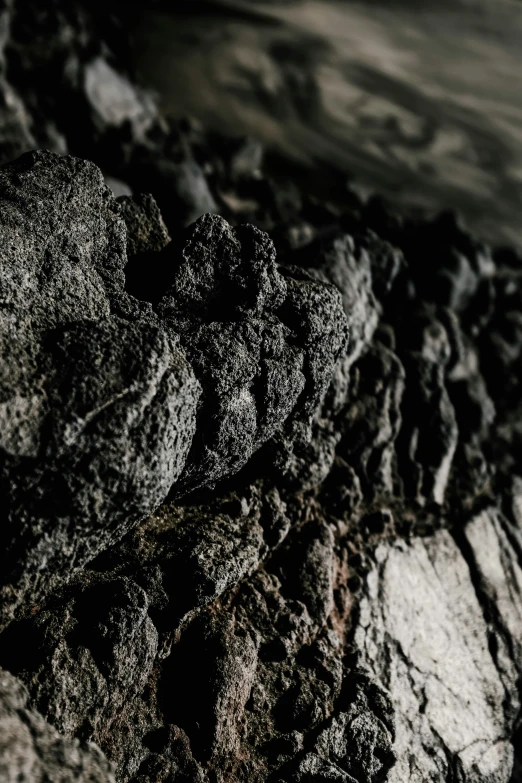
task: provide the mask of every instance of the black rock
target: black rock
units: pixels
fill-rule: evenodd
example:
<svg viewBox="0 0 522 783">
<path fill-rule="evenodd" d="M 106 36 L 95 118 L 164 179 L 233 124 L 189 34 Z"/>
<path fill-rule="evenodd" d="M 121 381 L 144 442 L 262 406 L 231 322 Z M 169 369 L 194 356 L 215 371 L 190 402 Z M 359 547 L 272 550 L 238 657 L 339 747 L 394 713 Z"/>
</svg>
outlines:
<svg viewBox="0 0 522 783">
<path fill-rule="evenodd" d="M 364 203 L 341 183 L 336 205 L 299 191 L 294 183 L 264 176 L 260 146 L 165 118 L 149 94 L 134 82 L 125 32 L 100 4 L 13 0 L 0 7 L 0 157 L 8 160 L 35 146 L 44 147 L 0 168 L 0 779 L 148 783 L 303 781 L 509 783 L 519 726 L 522 661 L 522 429 L 521 392 L 522 316 L 520 256 L 511 250 L 492 252 L 449 213 L 434 220 L 403 218 L 375 197 Z"/>
<path fill-rule="evenodd" d="M 310 441 L 312 423 L 326 394 L 336 364 L 345 349 L 347 329 L 339 294 L 330 286 L 316 282 L 311 277 L 277 266 L 273 244 L 266 234 L 249 225 L 232 229 L 222 217 L 209 215 L 198 220 L 189 231 L 180 250 L 172 245 L 174 253 L 164 252 L 165 260 L 172 270 L 172 283 L 156 308 L 160 318 L 180 336 L 180 342 L 203 388 L 202 402 L 198 415 L 198 430 L 184 475 L 177 488 L 178 492 L 217 480 L 242 467 L 257 448 L 276 435 L 283 470 L 287 470 L 287 455 L 294 447 Z"/>
</svg>

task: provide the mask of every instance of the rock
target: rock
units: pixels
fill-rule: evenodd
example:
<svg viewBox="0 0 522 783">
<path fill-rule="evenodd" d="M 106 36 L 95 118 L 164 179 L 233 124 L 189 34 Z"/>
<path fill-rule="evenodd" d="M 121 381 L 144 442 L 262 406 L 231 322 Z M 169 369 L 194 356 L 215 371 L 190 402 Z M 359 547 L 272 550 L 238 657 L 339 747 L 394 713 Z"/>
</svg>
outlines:
<svg viewBox="0 0 522 783">
<path fill-rule="evenodd" d="M 368 576 L 360 606 L 360 615 L 354 638 L 359 666 L 369 672 L 390 694 L 395 714 L 396 736 L 394 746 L 398 759 L 389 776 L 389 781 L 419 781 L 423 780 L 446 781 L 454 768 L 467 781 L 509 781 L 514 750 L 508 740 L 513 726 L 513 708 L 506 709 L 506 690 L 489 647 L 487 626 L 468 565 L 451 536 L 445 530 L 428 539 L 414 539 L 408 544 L 383 545 L 376 551 L 376 564 Z M 515 698 L 515 689 L 511 687 L 508 700 Z"/>
<path fill-rule="evenodd" d="M 2 318 L 7 325 L 16 324 L 21 317 L 30 318 L 34 329 L 42 330 L 77 320 L 95 320 L 110 315 L 110 301 L 123 289 L 125 256 L 125 227 L 113 198 L 104 184 L 100 171 L 92 164 L 69 157 L 60 157 L 44 151 L 29 153 L 0 171 L 0 197 L 2 204 L 3 261 L 1 274 L 2 294 L 5 304 Z M 24 236 L 23 243 L 12 242 L 14 236 Z"/>
<path fill-rule="evenodd" d="M 46 147 L 56 133 L 64 140 L 68 151 L 80 156 L 96 159 L 107 173 L 120 179 L 126 156 L 126 147 L 145 142 L 147 135 L 154 132 L 159 121 L 156 105 L 149 93 L 138 86 L 131 77 L 128 50 L 117 24 L 106 15 L 75 1 L 67 5 L 58 0 L 43 0 L 36 9 L 31 0 L 18 0 L 10 6 L 10 33 L 8 43 L 9 77 L 15 81 L 18 93 L 34 122 L 32 128 L 37 144 L 27 145 Z M 104 160 L 98 159 L 95 150 L 99 151 Z"/>
<path fill-rule="evenodd" d="M 6 80 L 0 75 L 0 162 L 4 163 L 15 158 L 35 145 L 35 139 L 32 133 L 30 117 L 23 103 L 20 98 Z"/>
<path fill-rule="evenodd" d="M 399 469 L 404 481 L 407 495 L 415 497 L 421 502 L 430 501 L 443 505 L 450 474 L 452 462 L 458 442 L 458 428 L 455 411 L 445 385 L 445 368 L 451 358 L 451 349 L 447 332 L 442 324 L 429 312 L 423 312 L 406 325 L 405 345 L 400 357 L 404 366 L 406 377 L 406 387 L 402 402 L 403 422 L 398 445 L 400 465 Z"/>
<path fill-rule="evenodd" d="M 108 176 L 105 176 L 105 182 L 107 186 L 113 193 L 115 197 L 132 196 L 132 192 L 130 186 L 126 183 L 116 178 Z"/>
<path fill-rule="evenodd" d="M 368 347 L 378 322 L 378 308 L 372 289 L 370 259 L 366 252 L 357 253 L 351 236 L 343 235 L 328 241 L 313 243 L 302 250 L 291 255 L 289 260 L 302 266 L 310 276 L 323 282 L 332 284 L 341 292 L 343 306 L 347 321 L 349 339 L 343 351 L 339 353 L 326 396 L 320 409 L 319 415 L 315 415 L 312 441 L 309 445 L 304 443 L 293 449 L 285 472 L 304 488 L 316 487 L 324 481 L 333 465 L 338 444 L 341 438 L 341 430 L 332 423 L 346 402 L 348 390 L 350 368 Z"/>
<path fill-rule="evenodd" d="M 519 558 L 520 546 L 520 526 L 512 526 L 494 507 L 484 510 L 468 522 L 464 529 L 462 545 L 470 567 L 488 624 L 488 637 L 491 651 L 506 691 L 505 710 L 515 719 L 519 709 L 519 700 L 513 697 L 522 667 L 522 571 Z"/>
<path fill-rule="evenodd" d="M 160 583 L 154 592 L 163 603 L 166 592 L 169 596 L 169 623 L 180 624 L 198 608 L 207 606 L 256 570 L 266 549 L 264 524 L 267 513 L 274 513 L 267 506 L 269 501 L 263 499 L 261 487 L 253 486 L 245 489 L 245 495 L 240 498 L 236 493 L 226 494 L 210 506 L 203 503 L 185 507 L 174 504 L 164 504 L 159 512 L 128 536 L 118 549 L 107 554 L 108 562 L 101 558 L 103 568 L 115 569 L 116 573 L 132 564 L 133 569 L 148 569 L 155 581 L 158 567 Z"/>
<path fill-rule="evenodd" d="M 195 407 L 199 391 L 191 371 L 170 345 L 162 331 L 132 327 L 115 319 L 110 323 L 82 324 L 61 329 L 46 339 L 49 352 L 41 361 L 38 374 L 22 398 L 16 389 L 3 389 L 7 399 L 2 408 L 6 422 L 11 422 L 17 411 L 33 425 L 27 432 L 4 435 L 2 467 L 3 482 L 3 611 L 13 612 L 25 599 L 38 603 L 55 583 L 62 580 L 114 541 L 159 504 L 181 472 L 194 433 Z M 119 512 L 114 514 L 114 498 L 118 497 Z"/>
<path fill-rule="evenodd" d="M 357 237 L 358 243 L 371 259 L 372 285 L 375 296 L 381 301 L 386 299 L 392 288 L 398 275 L 405 267 L 404 257 L 400 249 L 382 239 L 374 232 L 367 229 L 361 237 Z"/>
<path fill-rule="evenodd" d="M 315 754 L 310 753 L 306 755 L 300 763 L 297 770 L 292 775 L 289 780 L 299 782 L 310 781 L 310 783 L 322 783 L 328 781 L 335 783 L 355 783 L 355 779 L 334 764 L 326 761 Z"/>
<path fill-rule="evenodd" d="M 341 235 L 332 240 L 308 247 L 296 256 L 313 277 L 334 284 L 342 293 L 343 305 L 348 321 L 350 341 L 346 359 L 346 369 L 357 360 L 371 340 L 378 323 L 378 311 L 372 288 L 372 276 L 371 259 L 366 250 L 356 246 L 354 240 L 348 235 Z"/>
<path fill-rule="evenodd" d="M 373 682 L 359 673 L 353 677 L 354 692 L 346 711 L 334 716 L 329 726 L 320 733 L 316 745 L 316 752 L 323 758 L 329 759 L 346 772 L 351 773 L 357 780 L 369 783 L 374 780 L 386 779 L 389 770 L 397 759 L 392 745 L 395 737 L 395 719 L 393 707 L 386 693 Z"/>
<path fill-rule="evenodd" d="M 99 749 L 92 743 L 81 744 L 78 740 L 67 740 L 62 737 L 36 712 L 28 708 L 28 694 L 25 688 L 7 672 L 0 670 L 0 777 L 7 783 L 18 781 L 31 781 L 35 783 L 42 783 L 49 780 L 66 783 L 114 783 L 114 777 L 109 764 Z"/>
<path fill-rule="evenodd" d="M 99 125 L 102 132 L 106 131 L 107 127 L 120 127 L 125 123 L 131 126 L 134 134 L 138 137 L 143 136 L 151 126 L 155 120 L 156 107 L 152 97 L 144 91 L 140 91 L 124 74 L 114 69 L 103 56 L 97 56 L 86 64 L 83 73 L 83 88 L 91 113 L 93 124 Z"/>
<path fill-rule="evenodd" d="M 160 318 L 180 336 L 180 342 L 204 390 L 198 417 L 198 432 L 179 491 L 207 484 L 241 468 L 258 448 L 275 436 L 281 469 L 289 471 L 289 456 L 295 444 L 304 445 L 311 440 L 311 426 L 328 388 L 334 368 L 346 344 L 346 327 L 339 297 L 332 287 L 276 266 L 274 247 L 268 236 L 251 225 L 232 229 L 221 217 L 208 215 L 196 222 L 188 231 L 181 250 L 172 244 L 164 253 L 172 270 L 172 284 L 156 308 Z"/>
<path fill-rule="evenodd" d="M 393 493 L 397 475 L 396 454 L 396 440 L 401 429 L 402 420 L 401 405 L 406 383 L 404 367 L 393 351 L 378 343 L 369 349 L 365 356 L 353 367 L 357 374 L 357 387 L 350 396 L 344 412 L 343 427 L 345 434 L 340 443 L 338 451 L 354 468 L 365 491 L 374 497 L 380 493 Z"/>
<path fill-rule="evenodd" d="M 163 500 L 175 483 L 178 495 L 236 472 L 260 446 L 286 427 L 285 448 L 311 440 L 310 426 L 327 389 L 334 366 L 346 339 L 339 299 L 328 286 L 278 272 L 272 244 L 265 234 L 248 225 L 233 231 L 222 218 L 207 216 L 192 227 L 179 259 L 172 258 L 173 280 L 157 308 L 163 327 L 147 303 L 132 298 L 124 289 L 127 245 L 133 257 L 174 255 L 177 246 L 164 247 L 169 239 L 155 203 L 149 196 L 115 202 L 96 167 L 78 160 L 41 152 L 27 155 L 0 172 L 0 193 L 4 193 L 3 230 L 6 249 L 2 270 L 4 366 L 2 417 L 5 532 L 3 610 L 7 619 L 27 600 L 38 603 L 50 586 L 64 580 L 64 561 L 70 574 L 124 534 Z M 191 368 L 176 349 L 179 343 L 205 390 L 195 418 L 200 390 Z M 228 294 L 227 315 L 220 310 L 224 291 Z M 25 236 L 22 246 L 9 241 L 14 234 Z"/>
<path fill-rule="evenodd" d="M 229 166 L 232 179 L 250 178 L 259 174 L 262 167 L 264 152 L 263 146 L 254 138 L 239 139 L 231 151 Z"/>
<path fill-rule="evenodd" d="M 59 0 L 10 0 L 0 8 L 0 155 L 13 157 L 30 145 L 44 147 L 0 168 L 0 729 L 0 778 L 8 780 L 114 780 L 119 783 L 344 781 L 350 783 L 445 781 L 507 783 L 520 742 L 522 483 L 520 257 L 511 250 L 492 252 L 453 217 L 404 219 L 375 198 L 365 203 L 340 178 L 331 204 L 263 173 L 261 146 L 208 132 L 196 122 L 167 120 L 133 77 L 123 10 L 118 25 L 103 7 Z M 69 151 L 95 162 L 58 154 Z"/>
<path fill-rule="evenodd" d="M 116 203 L 106 189 L 100 172 L 90 164 L 45 153 L 31 153 L 1 171 L 3 257 L 1 279 L 4 307 L 0 318 L 3 361 L 1 379 L 2 571 L 2 623 L 26 601 L 38 603 L 49 591 L 159 505 L 180 473 L 192 441 L 199 388 L 191 370 L 166 333 L 154 325 L 129 323 L 111 313 L 123 311 L 131 300 L 123 289 L 126 234 Z M 115 497 L 120 511 L 114 514 Z M 13 237 L 24 236 L 20 244 Z"/>
<path fill-rule="evenodd" d="M 205 760 L 223 771 L 229 760 L 233 760 L 240 749 L 241 726 L 246 704 L 249 699 L 257 664 L 257 647 L 256 640 L 236 626 L 232 618 L 223 616 L 219 618 L 213 617 L 211 613 L 203 613 L 188 629 L 181 643 L 174 648 L 173 654 L 166 667 L 162 687 L 166 688 L 176 686 L 179 701 L 169 709 L 169 713 L 173 723 L 180 724 L 191 738 L 192 750 L 200 760 Z M 185 669 L 194 649 L 199 649 L 203 665 L 201 673 L 194 672 L 191 681 L 179 682 L 179 674 Z"/>
<path fill-rule="evenodd" d="M 133 197 L 124 195 L 118 199 L 121 209 L 121 213 L 127 227 L 127 253 L 130 258 L 145 253 L 157 253 L 166 247 L 170 242 L 170 238 L 159 209 L 153 197 L 149 194 L 139 194 Z"/>
<path fill-rule="evenodd" d="M 195 160 L 187 160 L 175 163 L 168 160 L 158 161 L 154 159 L 150 162 L 144 163 L 135 169 L 135 177 L 133 181 L 139 189 L 154 192 L 163 213 L 167 218 L 169 229 L 173 231 L 184 226 L 188 226 L 206 213 L 218 213 L 219 209 L 214 198 L 201 168 Z"/>
</svg>

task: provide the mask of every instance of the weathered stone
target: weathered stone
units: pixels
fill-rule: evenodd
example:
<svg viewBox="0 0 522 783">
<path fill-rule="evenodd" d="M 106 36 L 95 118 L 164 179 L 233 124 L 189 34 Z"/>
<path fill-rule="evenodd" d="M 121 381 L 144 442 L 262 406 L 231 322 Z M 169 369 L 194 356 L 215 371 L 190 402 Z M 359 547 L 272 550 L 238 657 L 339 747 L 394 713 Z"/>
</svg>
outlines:
<svg viewBox="0 0 522 783">
<path fill-rule="evenodd" d="M 1 440 L 2 512 L 2 623 L 26 601 L 38 603 L 50 589 L 122 535 L 161 502 L 181 472 L 192 441 L 199 388 L 190 368 L 161 327 L 129 323 L 115 316 L 123 310 L 133 310 L 131 298 L 124 291 L 123 267 L 126 261 L 126 232 L 115 202 L 105 186 L 99 170 L 91 164 L 46 153 L 32 153 L 0 171 L 3 251 L 0 282 L 4 306 L 0 318 L 2 357 L 0 418 L 3 424 Z"/>
<path fill-rule="evenodd" d="M 242 467 L 257 448 L 277 434 L 281 470 L 289 470 L 288 456 L 295 446 L 306 445 L 311 439 L 311 426 L 328 389 L 335 365 L 345 348 L 346 328 L 339 297 L 333 288 L 304 275 L 276 268 L 274 246 L 267 235 L 252 226 L 243 226 L 233 229 L 219 216 L 206 215 L 191 227 L 180 251 L 175 245 L 171 246 L 176 255 L 165 253 L 173 272 L 172 284 L 157 308 L 160 318 L 180 336 L 180 342 L 203 388 L 203 403 L 198 414 L 198 432 L 185 473 L 179 485 L 181 491 L 214 481 Z"/>
<path fill-rule="evenodd" d="M 28 692 L 10 673 L 0 670 L 0 778 L 7 783 L 19 783 L 23 781 L 34 783 L 44 783 L 51 780 L 57 783 L 114 783 L 114 778 L 110 766 L 99 749 L 92 743 L 82 744 L 77 740 L 66 740 L 61 736 L 37 713 L 28 707 Z"/>
<path fill-rule="evenodd" d="M 446 781 L 454 768 L 465 781 L 509 781 L 514 749 L 506 739 L 512 730 L 512 710 L 505 711 L 505 692 L 502 679 L 488 646 L 488 630 L 468 565 L 451 536 L 444 530 L 428 540 L 415 539 L 409 544 L 382 545 L 376 552 L 376 564 L 368 576 L 360 606 L 360 615 L 355 635 L 359 666 L 365 668 L 389 692 L 395 713 L 396 731 L 395 749 L 398 759 L 389 776 L 389 781 Z"/>
<path fill-rule="evenodd" d="M 265 177 L 260 146 L 209 134 L 196 123 L 167 120 L 133 79 L 124 36 L 100 6 L 61 0 L 9 0 L 0 6 L 0 151 L 6 159 L 34 146 L 90 158 L 98 165 L 46 152 L 31 153 L 0 169 L 0 618 L 0 665 L 12 673 L 0 676 L 0 777 L 10 780 L 112 781 L 108 758 L 119 783 L 345 781 L 349 783 L 449 781 L 507 783 L 520 734 L 522 547 L 520 359 L 522 352 L 520 258 L 513 250 L 492 253 L 450 214 L 434 220 L 405 220 L 374 198 L 365 203 L 342 184 L 333 205 L 298 191 L 294 183 Z"/>
</svg>

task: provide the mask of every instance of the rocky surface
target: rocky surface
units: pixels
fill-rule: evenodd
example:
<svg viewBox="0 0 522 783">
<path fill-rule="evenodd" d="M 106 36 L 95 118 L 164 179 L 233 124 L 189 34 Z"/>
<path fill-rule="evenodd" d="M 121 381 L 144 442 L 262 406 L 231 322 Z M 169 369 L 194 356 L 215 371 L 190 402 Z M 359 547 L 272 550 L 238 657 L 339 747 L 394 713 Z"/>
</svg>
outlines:
<svg viewBox="0 0 522 783">
<path fill-rule="evenodd" d="M 125 256 L 125 226 L 99 171 L 92 164 L 47 153 L 28 153 L 1 173 L 3 252 L 1 274 L 2 296 L 1 332 L 2 356 L 1 404 L 2 562 L 2 620 L 9 618 L 24 600 L 37 604 L 64 574 L 84 564 L 162 501 L 183 469 L 194 432 L 199 387 L 191 369 L 168 335 L 152 323 L 128 323 L 121 314 L 140 311 L 123 291 Z"/>
<path fill-rule="evenodd" d="M 517 672 L 506 651 L 501 649 L 500 662 L 490 648 L 487 623 L 474 589 L 469 568 L 454 540 L 445 530 L 427 540 L 413 539 L 410 543 L 376 549 L 377 566 L 368 574 L 367 593 L 361 602 L 359 623 L 354 642 L 360 653 L 359 663 L 386 686 L 396 707 L 395 748 L 399 759 L 389 774 L 389 781 L 445 781 L 458 774 L 464 780 L 504 780 L 511 765 L 513 752 L 509 739 L 513 719 L 520 707 L 516 693 Z M 494 534 L 490 544 L 500 546 Z M 485 537 L 493 531 L 480 531 Z M 483 539 L 479 546 L 488 546 Z"/>
<path fill-rule="evenodd" d="M 335 203 L 324 203 L 262 174 L 262 152 L 256 143 L 208 135 L 191 122 L 177 125 L 161 116 L 150 97 L 133 84 L 119 30 L 98 11 L 48 0 L 31 16 L 22 0 L 3 6 L 3 89 L 2 153 L 6 159 L 34 145 L 42 147 L 0 167 L 0 667 L 0 776 L 7 781 L 118 781 L 122 783 L 293 781 L 509 783 L 520 779 L 517 753 L 522 667 L 522 432 L 520 428 L 521 260 L 513 250 L 493 251 L 471 236 L 453 215 L 405 221 L 376 198 L 363 203 L 351 190 Z"/>
<path fill-rule="evenodd" d="M 5 783 L 43 783 L 50 780 L 60 783 L 67 783 L 72 780 L 84 783 L 114 783 L 114 777 L 111 772 L 109 763 L 98 748 L 92 744 L 80 744 L 78 740 L 62 738 L 39 714 L 27 708 L 28 694 L 23 685 L 7 672 L 0 671 L 0 773 Z"/>
</svg>

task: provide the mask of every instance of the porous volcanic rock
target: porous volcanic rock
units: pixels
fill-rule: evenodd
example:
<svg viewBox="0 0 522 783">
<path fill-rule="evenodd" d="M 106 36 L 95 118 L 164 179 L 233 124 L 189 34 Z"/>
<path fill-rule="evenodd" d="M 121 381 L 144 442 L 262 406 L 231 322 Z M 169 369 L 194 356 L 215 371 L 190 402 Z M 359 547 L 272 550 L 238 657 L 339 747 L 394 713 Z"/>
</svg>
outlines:
<svg viewBox="0 0 522 783">
<path fill-rule="evenodd" d="M 301 271 L 277 266 L 274 246 L 267 234 L 250 225 L 233 228 L 220 216 L 208 215 L 198 220 L 188 232 L 180 252 L 173 243 L 164 253 L 164 262 L 172 267 L 172 282 L 157 307 L 158 314 L 180 337 L 180 342 L 204 390 L 198 421 L 198 434 L 178 491 L 214 481 L 242 467 L 256 449 L 281 431 L 273 456 L 285 472 L 291 452 L 310 443 L 312 424 L 330 386 L 335 367 L 347 351 L 348 331 L 340 295 L 332 286 L 315 280 Z"/>
<path fill-rule="evenodd" d="M 29 153 L 0 171 L 2 258 L 0 281 L 3 305 L 0 320 L 2 360 L 0 380 L 2 548 L 2 623 L 24 602 L 38 603 L 55 585 L 122 535 L 161 502 L 183 468 L 194 431 L 199 387 L 190 367 L 166 332 L 147 319 L 123 291 L 126 232 L 115 201 L 105 186 L 100 171 L 90 163 L 46 153 Z M 132 312 L 137 318 L 131 323 L 120 316 Z"/>
<path fill-rule="evenodd" d="M 179 252 L 176 243 L 164 247 L 161 262 L 173 276 L 156 308 L 126 293 L 127 233 L 131 256 L 145 267 L 148 257 L 168 244 L 168 235 L 152 197 L 115 201 L 94 164 L 48 152 L 29 153 L 0 171 L 4 253 L 2 265 L 2 450 L 3 564 L 2 612 L 7 618 L 26 600 L 36 604 L 53 585 L 95 556 L 158 506 L 174 485 L 177 496 L 238 471 L 258 448 L 285 426 L 285 445 L 310 442 L 312 421 L 327 391 L 335 365 L 346 347 L 347 332 L 339 294 L 331 287 L 302 276 L 282 275 L 275 263 L 275 251 L 268 235 L 250 225 L 232 229 L 222 217 L 208 215 L 190 228 Z"/>
<path fill-rule="evenodd" d="M 323 783 L 520 782 L 520 684 L 522 676 L 522 430 L 521 426 L 522 258 L 514 249 L 490 250 L 449 213 L 432 219 L 401 217 L 375 197 L 364 202 L 343 184 L 335 204 L 298 191 L 294 183 L 265 176 L 259 144 L 208 133 L 195 122 L 167 119 L 133 78 L 125 32 L 101 6 L 60 0 L 11 0 L 0 7 L 0 157 L 8 162 L 30 148 L 42 147 L 0 168 L 0 775 L 8 781 L 117 781 L 121 783 Z"/>
</svg>

